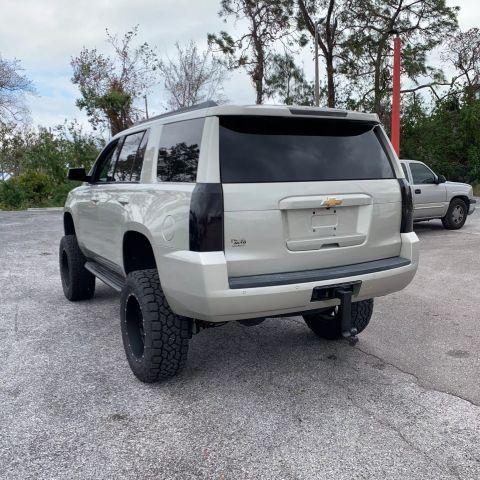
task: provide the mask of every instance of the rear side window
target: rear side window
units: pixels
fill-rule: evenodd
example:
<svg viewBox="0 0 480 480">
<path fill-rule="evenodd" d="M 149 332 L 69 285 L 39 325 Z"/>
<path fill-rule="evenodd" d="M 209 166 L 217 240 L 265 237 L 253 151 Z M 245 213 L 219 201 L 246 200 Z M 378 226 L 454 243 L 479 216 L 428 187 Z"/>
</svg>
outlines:
<svg viewBox="0 0 480 480">
<path fill-rule="evenodd" d="M 196 119 L 172 123 L 163 126 L 161 136 L 157 167 L 157 176 L 159 181 L 166 182 L 195 182 L 196 178 L 204 123 L 204 118 Z"/>
<path fill-rule="evenodd" d="M 410 163 L 410 167 L 412 174 L 413 180 L 413 184 L 417 185 L 424 184 L 433 184 L 435 181 L 435 177 L 433 173 L 430 169 L 423 165 L 418 163 Z"/>
<path fill-rule="evenodd" d="M 113 177 L 115 182 L 125 182 L 138 181 L 140 176 L 141 168 L 143 161 L 144 148 L 142 152 L 140 149 L 141 145 L 143 142 L 143 138 L 148 134 L 144 131 L 127 135 L 124 139 L 116 165 Z"/>
<path fill-rule="evenodd" d="M 379 137 L 378 127 L 374 123 L 343 120 L 275 117 L 227 116 L 220 118 L 220 158 L 222 183 L 294 182 L 381 179 L 394 178 L 394 172 Z"/>
</svg>

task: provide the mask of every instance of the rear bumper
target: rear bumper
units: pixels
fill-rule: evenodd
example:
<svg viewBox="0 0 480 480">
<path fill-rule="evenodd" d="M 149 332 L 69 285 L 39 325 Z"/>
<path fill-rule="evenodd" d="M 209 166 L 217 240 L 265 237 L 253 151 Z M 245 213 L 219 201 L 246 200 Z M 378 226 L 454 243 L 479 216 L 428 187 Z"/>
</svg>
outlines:
<svg viewBox="0 0 480 480">
<path fill-rule="evenodd" d="M 402 248 L 399 257 L 337 268 L 283 274 L 228 278 L 227 267 L 223 252 L 201 252 L 182 251 L 170 253 L 164 256 L 157 262 L 163 290 L 171 307 L 177 314 L 193 318 L 214 322 L 220 322 L 250 318 L 269 317 L 317 309 L 338 304 L 338 300 L 311 301 L 313 288 L 357 281 L 361 281 L 361 287 L 353 302 L 385 295 L 398 291 L 406 287 L 414 277 L 418 264 L 418 239 L 415 232 L 402 234 Z"/>
<path fill-rule="evenodd" d="M 469 199 L 469 208 L 468 215 L 471 215 L 475 210 L 476 205 L 477 201 L 476 199 L 471 199 L 473 198 Z"/>
</svg>

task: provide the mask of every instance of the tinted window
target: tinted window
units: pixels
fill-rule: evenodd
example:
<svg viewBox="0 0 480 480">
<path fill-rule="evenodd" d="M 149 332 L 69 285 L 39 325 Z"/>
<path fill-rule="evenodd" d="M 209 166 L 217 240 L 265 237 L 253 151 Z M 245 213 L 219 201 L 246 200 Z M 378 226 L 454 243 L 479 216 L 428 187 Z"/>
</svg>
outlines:
<svg viewBox="0 0 480 480">
<path fill-rule="evenodd" d="M 200 149 L 201 139 L 203 131 L 204 119 L 203 118 L 167 124 L 163 126 L 158 157 L 157 172 L 158 180 L 166 182 L 195 182 L 196 178 Z"/>
<path fill-rule="evenodd" d="M 146 131 L 144 135 L 140 144 L 132 170 L 131 181 L 136 182 L 140 181 L 141 172 L 146 148 L 148 141 L 148 131 Z"/>
<path fill-rule="evenodd" d="M 114 169 L 119 150 L 121 146 L 122 141 L 115 141 L 108 145 L 102 153 L 99 159 L 95 168 L 95 182 L 106 182 L 113 181 L 113 177 Z"/>
<path fill-rule="evenodd" d="M 401 166 L 404 173 L 405 177 L 407 180 L 408 181 L 409 179 L 406 166 L 404 163 L 401 163 Z"/>
<path fill-rule="evenodd" d="M 133 170 L 137 160 L 137 154 L 141 143 L 145 133 L 144 131 L 128 135 L 124 139 L 123 144 L 118 158 L 113 177 L 114 177 L 114 181 L 121 182 L 130 182 L 131 180 Z"/>
<path fill-rule="evenodd" d="M 394 178 L 393 170 L 377 135 L 375 124 L 344 120 L 273 117 L 226 116 L 220 118 L 220 157 L 222 181 L 226 183 L 315 181 L 377 179 Z"/>
<path fill-rule="evenodd" d="M 412 175 L 413 179 L 413 183 L 417 185 L 420 184 L 431 184 L 435 182 L 435 177 L 432 171 L 424 165 L 416 163 L 410 163 L 410 168 Z"/>
</svg>

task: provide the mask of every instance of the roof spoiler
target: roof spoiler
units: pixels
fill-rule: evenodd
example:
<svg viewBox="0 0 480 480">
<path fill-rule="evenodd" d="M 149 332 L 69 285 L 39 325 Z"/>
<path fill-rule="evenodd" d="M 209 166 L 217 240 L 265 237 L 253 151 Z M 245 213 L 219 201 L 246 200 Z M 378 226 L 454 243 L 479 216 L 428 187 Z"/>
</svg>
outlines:
<svg viewBox="0 0 480 480">
<path fill-rule="evenodd" d="M 182 113 L 218 106 L 217 102 L 210 100 L 188 107 L 184 107 L 176 110 L 171 111 L 139 121 L 133 126 L 136 126 L 144 123 L 163 118 Z"/>
<path fill-rule="evenodd" d="M 348 112 L 344 110 L 324 109 L 310 109 L 294 108 L 290 108 L 290 113 L 293 115 L 319 116 L 324 117 L 328 116 L 331 117 L 347 117 Z"/>
</svg>

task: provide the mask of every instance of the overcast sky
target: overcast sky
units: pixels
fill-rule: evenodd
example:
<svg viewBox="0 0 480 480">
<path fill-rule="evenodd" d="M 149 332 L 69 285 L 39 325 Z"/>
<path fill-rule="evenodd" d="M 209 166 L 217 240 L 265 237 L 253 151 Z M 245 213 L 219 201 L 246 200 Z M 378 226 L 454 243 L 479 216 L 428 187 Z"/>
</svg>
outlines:
<svg viewBox="0 0 480 480">
<path fill-rule="evenodd" d="M 205 46 L 207 32 L 217 32 L 221 29 L 232 31 L 232 24 L 225 25 L 218 17 L 219 0 L 20 0 L 1 0 L 0 27 L 0 53 L 5 58 L 17 58 L 21 61 L 27 75 L 33 82 L 39 94 L 29 99 L 33 123 L 48 126 L 52 126 L 74 118 L 86 123 L 86 118 L 74 105 L 79 93 L 70 80 L 71 76 L 70 57 L 79 53 L 83 45 L 89 48 L 98 47 L 100 51 L 105 48 L 105 26 L 113 33 L 123 33 L 138 23 L 140 27 L 139 38 L 158 48 L 161 54 L 170 54 L 175 41 L 184 43 L 192 39 Z M 254 90 L 245 74 L 239 72 L 232 75 L 226 84 L 225 93 L 231 103 L 254 103 Z M 459 24 L 462 30 L 480 26 L 480 0 L 447 0 L 447 4 L 460 6 Z M 153 113 L 162 109 L 160 92 L 153 92 L 150 102 Z M 302 56 L 301 62 L 308 73 L 314 73 L 306 51 Z"/>
</svg>

